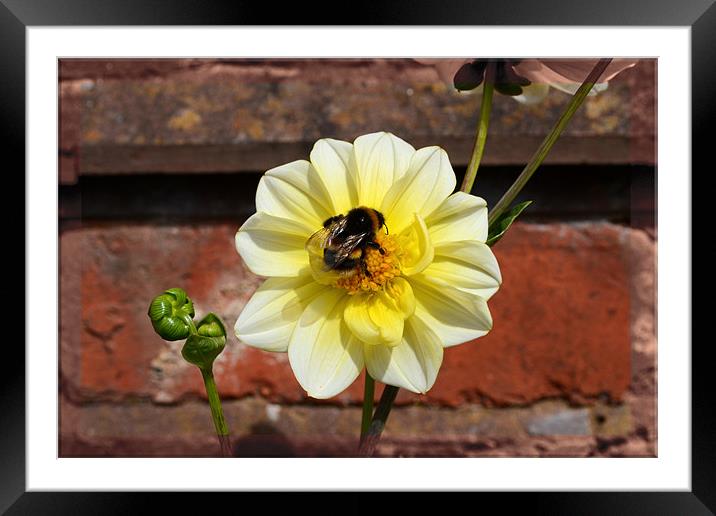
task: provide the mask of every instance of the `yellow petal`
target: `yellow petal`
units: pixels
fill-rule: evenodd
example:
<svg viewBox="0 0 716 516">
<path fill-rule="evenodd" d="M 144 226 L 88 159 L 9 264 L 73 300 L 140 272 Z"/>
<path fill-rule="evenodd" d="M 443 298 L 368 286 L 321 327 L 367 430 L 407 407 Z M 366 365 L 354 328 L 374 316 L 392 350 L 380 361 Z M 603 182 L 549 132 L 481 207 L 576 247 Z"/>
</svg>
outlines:
<svg viewBox="0 0 716 516">
<path fill-rule="evenodd" d="M 298 276 L 302 269 L 308 265 L 308 256 L 305 250 L 305 243 L 310 234 L 303 223 L 288 219 L 274 216 L 263 212 L 258 212 L 250 217 L 242 226 L 237 233 L 235 239 L 236 248 L 249 269 L 255 274 L 262 276 L 272 276 L 293 277 Z"/>
<path fill-rule="evenodd" d="M 262 211 L 276 216 L 290 219 L 303 224 L 314 231 L 320 228 L 323 222 L 332 215 L 333 207 L 328 194 L 318 174 L 307 160 L 298 160 L 267 171 L 259 182 L 256 195 L 256 203 L 257 211 Z"/>
<path fill-rule="evenodd" d="M 352 208 L 358 206 L 358 194 L 355 182 L 355 158 L 353 150 L 353 144 L 339 140 L 329 139 L 321 139 L 316 142 L 310 154 L 310 161 L 331 196 L 333 208 L 333 214 L 346 213 Z"/>
<path fill-rule="evenodd" d="M 400 261 L 401 270 L 404 275 L 409 276 L 419 273 L 429 266 L 433 259 L 434 255 L 434 251 L 429 232 L 425 222 L 418 214 L 414 214 L 413 219 L 413 223 L 402 232 L 399 237 L 400 246 L 401 250 Z"/>
<path fill-rule="evenodd" d="M 283 352 L 287 350 L 290 337 L 296 324 L 305 308 L 325 287 L 315 282 L 309 272 L 304 270 L 300 276 L 293 278 L 270 278 L 263 283 L 244 307 L 235 324 L 234 330 L 238 339 L 248 345 L 269 351 Z"/>
<path fill-rule="evenodd" d="M 435 282 L 440 282 L 479 296 L 487 300 L 497 291 L 502 281 L 500 270 L 496 259 L 489 246 L 475 240 L 446 243 L 435 248 L 435 258 L 429 267 L 424 271 L 424 275 Z"/>
<path fill-rule="evenodd" d="M 407 170 L 415 150 L 411 145 L 390 133 L 382 132 L 359 136 L 354 142 L 354 151 L 356 167 L 356 181 L 359 204 L 372 208 L 378 209 L 387 191 Z"/>
<path fill-rule="evenodd" d="M 445 242 L 468 240 L 486 241 L 488 233 L 488 214 L 487 205 L 484 199 L 462 192 L 456 192 L 447 198 L 426 220 L 433 245 L 437 246 Z"/>
<path fill-rule="evenodd" d="M 433 330 L 438 337 L 444 347 L 460 344 L 487 334 L 492 329 L 492 319 L 487 305 L 487 301 L 481 297 L 434 280 L 425 274 L 420 274 L 410 278 L 411 285 L 416 299 L 416 309 L 413 317 L 419 319 Z"/>
<path fill-rule="evenodd" d="M 393 346 L 399 343 L 403 334 L 404 320 L 415 311 L 415 299 L 409 283 L 404 278 L 395 278 L 388 284 L 384 290 L 368 294 L 359 294 L 349 297 L 344 312 L 344 318 L 348 327 L 357 338 L 366 344 L 375 345 Z"/>
<path fill-rule="evenodd" d="M 351 333 L 343 321 L 343 312 L 346 296 L 344 291 L 329 288 L 320 293 L 307 307 L 295 328 L 290 340 L 288 348 L 289 362 L 298 381 L 311 397 L 322 399 L 334 396 L 348 387 L 357 377 L 364 365 L 363 346 Z"/>
<path fill-rule="evenodd" d="M 364 350 L 366 366 L 371 377 L 386 384 L 404 388 L 416 393 L 425 393 L 432 387 L 436 379 L 443 357 L 443 350 L 437 335 L 421 320 L 411 317 L 405 323 L 404 335 L 400 343 L 395 347 L 379 346 L 365 346 Z"/>
<path fill-rule="evenodd" d="M 396 345 L 402 337 L 404 320 L 402 316 L 382 291 L 371 294 L 359 294 L 350 297 L 344 312 L 344 319 L 351 332 L 361 341 L 370 345 Z"/>
<path fill-rule="evenodd" d="M 409 282 L 402 277 L 395 278 L 386 285 L 386 292 L 395 303 L 397 310 L 399 310 L 405 320 L 406 319 L 413 315 L 416 306 L 414 294 L 411 286 Z"/>
<path fill-rule="evenodd" d="M 427 147 L 418 150 L 414 153 L 407 171 L 387 192 L 383 201 L 381 210 L 391 231 L 400 232 L 412 223 L 414 212 L 425 218 L 431 214 L 454 190 L 456 183 L 455 175 L 446 152 L 439 147 Z"/>
</svg>

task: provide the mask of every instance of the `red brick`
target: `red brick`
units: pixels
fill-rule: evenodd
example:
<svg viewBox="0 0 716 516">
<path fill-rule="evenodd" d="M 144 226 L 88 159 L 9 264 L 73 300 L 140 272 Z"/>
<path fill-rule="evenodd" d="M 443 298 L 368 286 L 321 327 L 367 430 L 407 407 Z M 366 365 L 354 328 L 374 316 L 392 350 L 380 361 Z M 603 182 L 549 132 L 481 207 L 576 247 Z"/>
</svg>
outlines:
<svg viewBox="0 0 716 516">
<path fill-rule="evenodd" d="M 636 298 L 636 306 L 630 306 L 632 283 L 629 260 L 653 261 L 653 241 L 630 238 L 643 233 L 606 223 L 573 225 L 565 224 L 535 225 L 519 224 L 494 248 L 503 272 L 504 285 L 490 302 L 495 327 L 489 335 L 474 342 L 448 349 L 435 387 L 424 397 L 402 393 L 398 401 L 454 405 L 475 400 L 490 405 L 521 404 L 547 397 L 564 396 L 578 402 L 603 397 L 620 400 L 630 383 L 631 367 L 630 310 L 654 310 Z M 61 234 L 61 366 L 63 390 L 75 401 L 148 397 L 160 402 L 173 402 L 188 396 L 204 396 L 199 372 L 179 357 L 180 343 L 166 343 L 154 334 L 145 311 L 151 298 L 166 288 L 180 285 L 192 295 L 199 316 L 210 310 L 217 312 L 230 328 L 260 281 L 246 270 L 234 248 L 233 239 L 237 224 L 183 226 L 112 225 L 74 229 Z M 226 399 L 256 394 L 277 402 L 296 402 L 306 398 L 293 376 L 285 354 L 266 353 L 238 343 L 232 333 L 227 348 L 216 364 L 217 384 Z M 362 378 L 346 392 L 324 403 L 359 402 L 362 397 Z M 629 251 L 636 239 L 642 251 L 635 259 Z M 648 270 L 637 266 L 634 270 L 648 275 Z"/>
<path fill-rule="evenodd" d="M 76 79 L 96 79 L 161 76 L 203 65 L 213 64 L 219 60 L 195 59 L 59 59 L 59 76 L 61 81 Z"/>
<path fill-rule="evenodd" d="M 444 360 L 444 369 L 430 394 L 430 398 L 448 403 L 458 403 L 463 399 L 478 399 L 488 403 L 526 403 L 545 397 L 566 395 L 576 400 L 605 394 L 619 400 L 630 383 L 630 281 L 627 268 L 625 243 L 629 230 L 606 224 L 532 226 L 517 224 L 494 249 L 503 275 L 503 286 L 490 302 L 494 325 L 492 332 L 483 338 L 447 351 Z"/>
<path fill-rule="evenodd" d="M 59 184 L 72 184 L 76 183 L 79 170 L 79 155 L 82 109 L 82 88 L 86 85 L 86 81 L 77 81 L 69 83 L 61 83 L 59 89 L 59 118 L 58 122 L 59 168 Z"/>
<path fill-rule="evenodd" d="M 60 150 L 65 153 L 76 151 L 80 144 L 81 121 L 83 109 L 82 102 L 83 88 L 88 84 L 87 81 L 75 81 L 71 82 L 61 83 L 59 89 L 59 129 L 58 142 Z"/>
</svg>

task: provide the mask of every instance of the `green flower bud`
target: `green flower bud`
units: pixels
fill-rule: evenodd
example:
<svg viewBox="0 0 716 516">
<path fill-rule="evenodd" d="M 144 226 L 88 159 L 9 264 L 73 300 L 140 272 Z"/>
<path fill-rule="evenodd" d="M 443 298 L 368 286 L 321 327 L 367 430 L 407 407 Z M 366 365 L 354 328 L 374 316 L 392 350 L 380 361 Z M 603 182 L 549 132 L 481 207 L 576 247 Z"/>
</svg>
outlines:
<svg viewBox="0 0 716 516">
<path fill-rule="evenodd" d="M 206 371 L 210 371 L 213 363 L 217 356 L 223 351 L 226 341 L 226 330 L 221 320 L 214 313 L 209 313 L 200 321 L 197 327 L 197 333 L 190 335 L 182 349 L 182 355 L 188 362 L 193 364 Z"/>
<path fill-rule="evenodd" d="M 175 341 L 185 339 L 191 334 L 193 327 L 194 308 L 191 300 L 183 289 L 177 288 L 167 289 L 162 295 L 157 296 L 151 303 L 148 310 L 148 314 L 155 330 L 163 339 L 170 341 Z"/>
</svg>

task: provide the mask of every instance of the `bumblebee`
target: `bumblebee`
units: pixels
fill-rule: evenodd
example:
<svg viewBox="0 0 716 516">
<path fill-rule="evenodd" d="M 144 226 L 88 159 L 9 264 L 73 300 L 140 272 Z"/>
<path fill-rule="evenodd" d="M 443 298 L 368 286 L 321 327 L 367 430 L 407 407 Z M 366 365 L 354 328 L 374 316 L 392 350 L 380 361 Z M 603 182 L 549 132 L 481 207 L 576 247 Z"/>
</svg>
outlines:
<svg viewBox="0 0 716 516">
<path fill-rule="evenodd" d="M 351 210 L 345 215 L 340 214 L 324 221 L 323 228 L 314 233 L 307 241 L 306 247 L 313 264 L 320 259 L 319 269 L 326 273 L 331 273 L 341 276 L 349 276 L 360 270 L 370 277 L 364 259 L 366 248 L 372 248 L 377 250 L 382 254 L 386 253 L 376 240 L 376 234 L 384 225 L 386 229 L 384 216 L 379 211 L 362 206 Z"/>
</svg>

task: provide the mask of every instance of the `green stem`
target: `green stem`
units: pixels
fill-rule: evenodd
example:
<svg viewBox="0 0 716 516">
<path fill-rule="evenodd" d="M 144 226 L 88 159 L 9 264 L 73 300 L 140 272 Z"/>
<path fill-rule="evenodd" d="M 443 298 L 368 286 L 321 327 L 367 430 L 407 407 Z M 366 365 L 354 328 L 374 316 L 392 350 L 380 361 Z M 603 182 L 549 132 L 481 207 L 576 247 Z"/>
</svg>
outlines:
<svg viewBox="0 0 716 516">
<path fill-rule="evenodd" d="M 228 427 L 225 421 L 220 400 L 214 379 L 213 372 L 211 368 L 207 370 L 200 368 L 204 382 L 214 424 L 219 441 L 222 456 L 227 457 L 231 457 L 232 453 L 230 444 Z"/>
<path fill-rule="evenodd" d="M 197 330 L 194 322 L 192 318 L 189 314 L 185 313 L 181 315 L 182 320 L 189 326 L 190 332 L 191 335 L 195 335 L 197 334 Z"/>
<path fill-rule="evenodd" d="M 485 79 L 479 120 L 476 132 L 476 140 L 461 188 L 463 192 L 470 193 L 473 186 L 480 163 L 483 155 L 488 132 L 494 87 L 494 73 L 495 63 L 491 62 L 487 65 L 485 73 Z"/>
<path fill-rule="evenodd" d="M 366 371 L 364 391 L 364 395 L 361 428 L 361 441 L 368 431 L 373 413 L 374 391 L 375 383 L 373 378 Z"/>
<path fill-rule="evenodd" d="M 569 121 L 581 105 L 598 79 L 612 60 L 612 58 L 600 59 L 578 90 L 571 99 L 566 109 L 523 170 L 517 179 L 489 213 L 488 224 L 492 224 L 510 205 L 543 161 L 563 131 Z"/>
<path fill-rule="evenodd" d="M 359 455 L 362 457 L 371 457 L 374 453 L 383 430 L 385 426 L 393 404 L 396 398 L 399 388 L 395 386 L 385 385 L 384 389 L 369 428 L 361 442 L 359 448 Z"/>
</svg>

